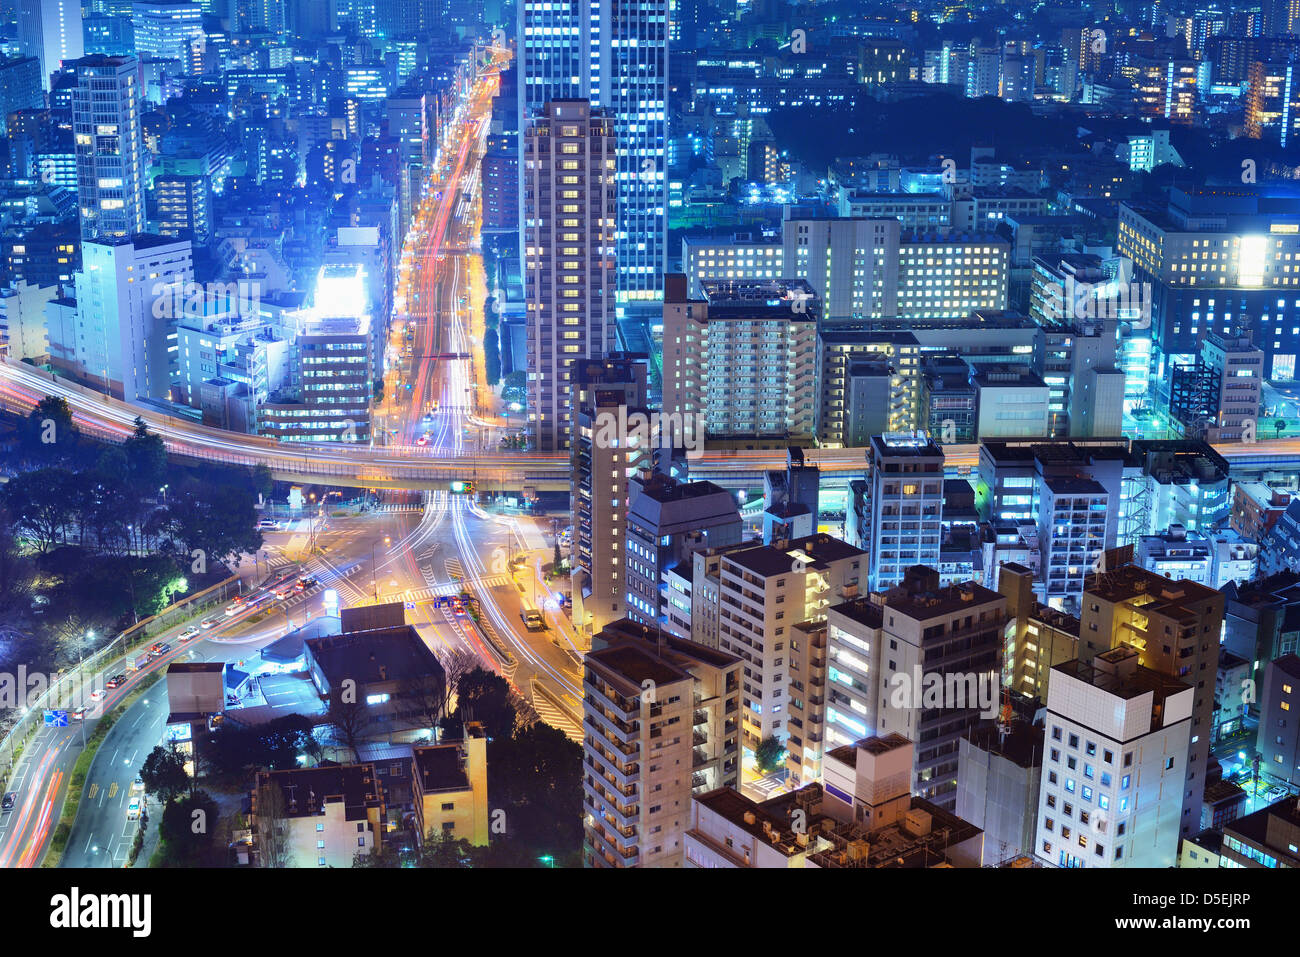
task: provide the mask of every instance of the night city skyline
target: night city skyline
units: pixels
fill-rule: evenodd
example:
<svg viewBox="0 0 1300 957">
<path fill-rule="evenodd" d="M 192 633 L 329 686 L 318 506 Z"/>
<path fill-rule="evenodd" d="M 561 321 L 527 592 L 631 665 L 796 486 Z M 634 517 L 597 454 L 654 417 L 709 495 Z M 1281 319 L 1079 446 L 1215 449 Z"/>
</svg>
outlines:
<svg viewBox="0 0 1300 957">
<path fill-rule="evenodd" d="M 1104 871 L 1095 927 L 1243 931 L 1286 918 L 1245 871 L 1300 866 L 1300 352 L 1300 7 L 1280 0 L 1071 0 L 1062 3 L 883 0 L 0 0 L 0 868 L 41 869 L 36 924 L 149 935 L 177 912 L 160 870 L 850 868 Z"/>
</svg>

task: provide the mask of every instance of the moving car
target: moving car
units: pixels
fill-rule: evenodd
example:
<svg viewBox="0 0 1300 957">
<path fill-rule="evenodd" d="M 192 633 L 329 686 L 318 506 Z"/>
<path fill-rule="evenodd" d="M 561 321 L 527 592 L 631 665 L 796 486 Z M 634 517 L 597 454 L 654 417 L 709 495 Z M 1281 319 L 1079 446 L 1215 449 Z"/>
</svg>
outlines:
<svg viewBox="0 0 1300 957">
<path fill-rule="evenodd" d="M 177 639 L 183 642 L 191 640 L 200 633 L 200 629 L 192 626 L 179 634 Z"/>
<path fill-rule="evenodd" d="M 231 604 L 226 607 L 225 612 L 226 616 L 231 616 L 243 610 L 246 604 L 246 599 L 242 597 L 237 597 Z"/>
<path fill-rule="evenodd" d="M 205 630 L 212 628 L 221 622 L 221 619 L 214 616 L 202 621 L 200 627 Z"/>
<path fill-rule="evenodd" d="M 137 776 L 132 783 L 130 787 L 130 795 L 136 795 L 143 794 L 145 789 L 144 784 L 141 778 Z"/>
<path fill-rule="evenodd" d="M 151 653 L 155 657 L 159 657 L 165 654 L 171 650 L 170 644 L 161 644 Z"/>
<path fill-rule="evenodd" d="M 99 701 L 105 697 L 105 690 L 96 688 L 92 690 L 89 696 L 92 701 Z"/>
<path fill-rule="evenodd" d="M 70 720 L 84 720 L 87 710 L 86 708 L 79 708 L 69 712 Z"/>
<path fill-rule="evenodd" d="M 536 610 L 530 610 L 522 613 L 521 617 L 528 631 L 536 631 L 545 630 L 546 627 L 544 619 L 540 611 Z"/>
<path fill-rule="evenodd" d="M 300 578 L 297 583 L 296 588 L 301 591 L 311 588 L 317 585 L 318 581 L 315 577 L 308 575 Z"/>
<path fill-rule="evenodd" d="M 118 674 L 108 679 L 106 683 L 106 689 L 115 689 L 125 683 L 127 677 L 123 674 Z"/>
<path fill-rule="evenodd" d="M 277 530 L 281 525 L 276 521 L 268 519 L 259 520 L 258 527 L 259 530 Z"/>
</svg>

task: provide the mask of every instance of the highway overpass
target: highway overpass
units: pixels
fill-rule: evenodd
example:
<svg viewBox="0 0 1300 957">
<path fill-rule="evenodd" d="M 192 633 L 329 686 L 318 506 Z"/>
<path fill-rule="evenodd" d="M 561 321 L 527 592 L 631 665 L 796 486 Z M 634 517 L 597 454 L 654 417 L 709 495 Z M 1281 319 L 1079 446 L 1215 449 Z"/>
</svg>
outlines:
<svg viewBox="0 0 1300 957">
<path fill-rule="evenodd" d="M 0 405 L 25 414 L 44 396 L 60 396 L 67 401 L 80 431 L 118 443 L 130 434 L 137 416 L 162 438 L 172 458 L 250 467 L 266 465 L 277 480 L 362 488 L 447 489 L 452 481 L 474 481 L 479 491 L 519 493 L 527 488 L 545 493 L 570 490 L 570 461 L 567 453 L 483 453 L 454 458 L 417 446 L 371 447 L 310 442 L 299 448 L 268 438 L 229 432 L 119 401 L 34 367 L 0 357 Z M 765 471 L 785 468 L 785 450 L 707 452 L 689 459 L 690 475 L 736 489 L 760 487 Z M 1268 471 L 1300 473 L 1300 438 L 1214 446 L 1231 464 L 1234 477 L 1253 479 Z M 828 487 L 840 486 L 865 471 L 865 449 L 805 449 L 805 462 L 822 468 Z M 974 470 L 978 463 L 978 445 L 946 446 L 946 463 L 954 475 Z"/>
</svg>

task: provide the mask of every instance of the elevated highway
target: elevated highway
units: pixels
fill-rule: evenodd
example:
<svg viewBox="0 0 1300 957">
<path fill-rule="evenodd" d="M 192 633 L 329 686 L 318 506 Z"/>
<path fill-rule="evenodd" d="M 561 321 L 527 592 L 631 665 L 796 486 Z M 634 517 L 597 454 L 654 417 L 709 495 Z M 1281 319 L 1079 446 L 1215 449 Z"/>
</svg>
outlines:
<svg viewBox="0 0 1300 957">
<path fill-rule="evenodd" d="M 570 463 L 567 453 L 478 453 L 454 455 L 427 447 L 400 445 L 374 448 L 322 443 L 297 448 L 263 437 L 230 432 L 120 401 L 26 364 L 0 357 L 0 405 L 26 414 L 46 395 L 65 398 L 81 431 L 117 443 L 129 436 L 137 416 L 162 437 L 170 455 L 181 460 L 251 467 L 266 465 L 277 480 L 353 487 L 446 490 L 452 481 L 473 481 L 481 491 L 518 493 L 525 488 L 553 492 L 567 491 L 570 486 Z M 785 467 L 784 450 L 705 452 L 689 461 L 692 478 L 712 480 L 727 488 L 753 488 L 762 483 L 763 472 Z M 1213 446 L 1232 465 L 1234 477 L 1255 478 L 1266 472 L 1300 472 L 1300 438 Z M 866 462 L 864 449 L 805 449 L 805 462 L 821 467 L 832 488 L 862 474 Z M 978 467 L 978 445 L 945 446 L 948 468 L 958 475 Z"/>
</svg>

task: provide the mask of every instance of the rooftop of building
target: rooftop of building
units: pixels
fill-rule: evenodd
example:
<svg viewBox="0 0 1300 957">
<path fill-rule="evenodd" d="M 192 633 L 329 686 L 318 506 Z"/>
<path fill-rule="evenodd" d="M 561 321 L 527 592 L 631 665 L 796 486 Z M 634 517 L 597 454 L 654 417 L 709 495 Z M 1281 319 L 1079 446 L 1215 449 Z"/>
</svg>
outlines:
<svg viewBox="0 0 1300 957">
<path fill-rule="evenodd" d="M 257 779 L 259 788 L 265 785 L 278 787 L 283 797 L 283 812 L 286 817 L 295 818 L 321 814 L 326 804 L 341 800 L 345 809 L 345 819 L 351 821 L 367 819 L 367 810 L 381 806 L 382 802 L 372 763 L 343 765 L 325 764 L 315 767 L 259 772 Z"/>
<path fill-rule="evenodd" d="M 1149 692 L 1153 693 L 1153 707 L 1159 708 L 1169 696 L 1188 690 L 1191 686 L 1171 676 L 1135 663 L 1119 670 L 1108 670 L 1077 659 L 1055 665 L 1053 669 L 1115 696 L 1127 700 L 1133 699 Z M 1096 657 L 1114 662 L 1121 662 L 1136 656 L 1135 650 L 1121 646 Z"/>
<path fill-rule="evenodd" d="M 975 747 L 987 753 L 1003 757 L 1022 768 L 1041 767 L 1045 734 L 1043 724 L 1035 725 L 1025 720 L 1014 720 L 1006 732 L 995 723 L 982 723 L 966 735 L 967 740 Z"/>
<path fill-rule="evenodd" d="M 1189 580 L 1174 581 L 1135 564 L 1121 564 L 1102 573 L 1088 576 L 1085 586 L 1085 594 L 1113 603 L 1128 601 L 1140 595 L 1149 599 L 1143 606 L 1145 610 L 1181 619 L 1200 616 L 1200 611 L 1188 607 L 1193 603 L 1198 603 L 1219 597 L 1218 591 L 1205 585 Z"/>
<path fill-rule="evenodd" d="M 830 757 L 850 767 L 856 768 L 857 752 L 861 750 L 877 757 L 901 748 L 912 747 L 913 741 L 898 733 L 892 732 L 884 736 L 871 736 L 860 739 L 852 744 L 839 746 L 826 753 L 826 757 Z"/>
<path fill-rule="evenodd" d="M 584 655 L 584 662 L 597 666 L 604 676 L 624 689 L 626 693 L 640 695 L 648 678 L 658 686 L 690 678 L 689 666 L 695 662 L 715 668 L 727 668 L 738 664 L 740 659 L 732 655 L 627 619 L 622 619 L 606 625 L 593 640 L 593 650 Z"/>
<path fill-rule="evenodd" d="M 870 451 L 878 458 L 901 459 L 910 458 L 943 459 L 944 455 L 942 448 L 932 440 L 926 432 L 917 430 L 907 432 L 892 432 L 872 436 Z"/>
<path fill-rule="evenodd" d="M 415 770 L 423 793 L 470 789 L 470 783 L 461 741 L 444 744 L 414 748 L 412 754 Z M 475 736 L 482 737 L 482 730 L 479 726 Z"/>
<path fill-rule="evenodd" d="M 309 655 L 315 660 L 331 686 L 349 678 L 361 685 L 416 678 L 430 675 L 443 676 L 443 670 L 437 658 L 411 625 L 347 633 L 332 636 L 306 639 L 304 645 Z"/>
<path fill-rule="evenodd" d="M 1225 824 L 1223 829 L 1225 837 L 1234 836 L 1257 846 L 1267 848 L 1280 858 L 1286 858 L 1292 868 L 1300 867 L 1300 854 L 1290 851 L 1279 842 L 1285 839 L 1289 845 L 1294 842 L 1297 833 L 1300 829 L 1300 799 L 1294 795 L 1289 795 L 1264 808 Z"/>
<path fill-rule="evenodd" d="M 883 597 L 884 607 L 917 621 L 925 621 L 939 617 L 949 616 L 963 611 L 991 604 L 1005 606 L 1006 597 L 973 581 L 957 584 L 939 585 L 937 572 L 924 566 L 913 566 L 905 570 L 903 581 L 886 591 Z"/>
<path fill-rule="evenodd" d="M 808 536 L 777 542 L 767 545 L 745 545 L 726 552 L 726 559 L 761 577 L 768 577 L 794 572 L 796 562 L 802 562 L 804 567 L 819 571 L 828 568 L 831 563 L 866 555 L 866 551 L 828 534 L 819 533 Z"/>
</svg>

